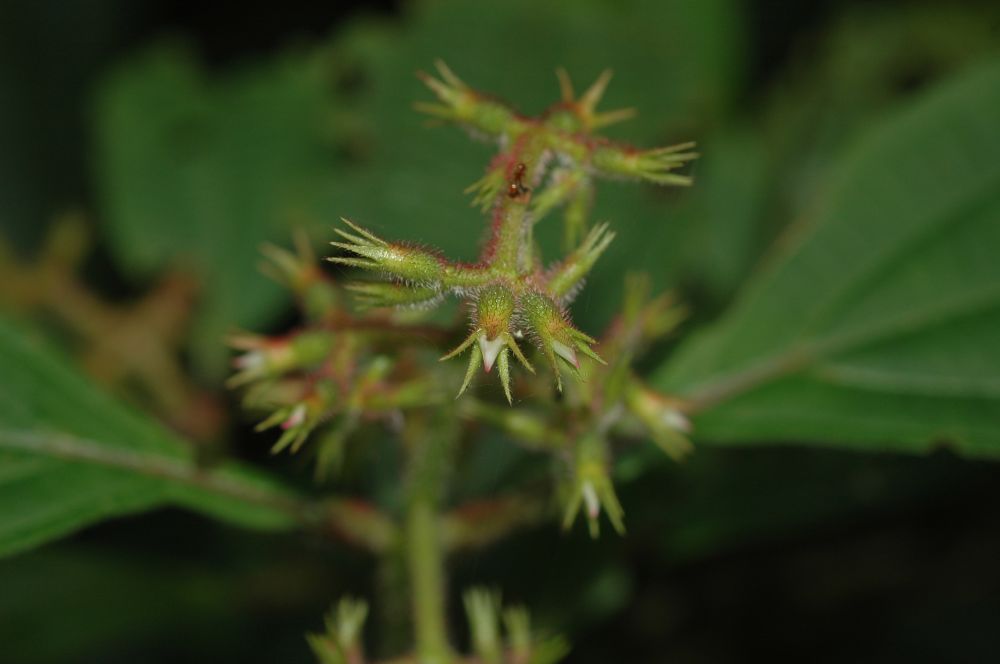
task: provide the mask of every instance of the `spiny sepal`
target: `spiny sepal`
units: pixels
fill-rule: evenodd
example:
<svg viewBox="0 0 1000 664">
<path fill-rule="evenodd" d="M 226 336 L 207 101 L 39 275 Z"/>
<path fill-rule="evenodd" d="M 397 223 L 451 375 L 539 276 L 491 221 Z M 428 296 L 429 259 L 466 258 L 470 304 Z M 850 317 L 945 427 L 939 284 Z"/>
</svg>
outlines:
<svg viewBox="0 0 1000 664">
<path fill-rule="evenodd" d="M 606 442 L 597 434 L 589 434 L 577 443 L 577 451 L 572 470 L 563 521 L 563 528 L 567 529 L 572 525 L 582 508 L 588 523 L 588 527 L 591 537 L 598 538 L 600 531 L 600 515 L 603 510 L 615 531 L 620 535 L 624 535 L 624 511 L 617 496 L 607 468 L 608 452 Z"/>
<path fill-rule="evenodd" d="M 636 113 L 635 108 L 625 108 L 604 112 L 597 112 L 597 107 L 603 97 L 613 74 L 612 70 L 606 68 L 584 93 L 577 99 L 568 72 L 561 67 L 556 71 L 561 95 L 561 102 L 547 114 L 546 121 L 553 127 L 567 131 L 590 133 L 600 129 L 634 117 Z"/>
<path fill-rule="evenodd" d="M 313 395 L 290 405 L 278 408 L 256 426 L 255 431 L 263 431 L 279 425 L 283 432 L 271 449 L 271 454 L 277 454 L 287 449 L 293 453 L 298 452 L 308 437 L 322 420 L 324 410 L 322 400 L 318 395 Z"/>
<path fill-rule="evenodd" d="M 417 285 L 432 287 L 440 284 L 444 271 L 444 262 L 433 252 L 417 247 L 390 243 L 346 219 L 341 219 L 354 233 L 338 228 L 334 230 L 344 240 L 329 243 L 355 255 L 353 256 L 338 256 L 327 258 L 330 262 L 373 271 Z"/>
<path fill-rule="evenodd" d="M 604 175 L 638 179 L 657 184 L 666 185 L 689 186 L 693 181 L 691 177 L 673 172 L 697 157 L 697 153 L 691 151 L 695 144 L 690 142 L 671 146 L 644 150 L 608 143 L 598 146 L 592 153 L 592 165 Z"/>
<path fill-rule="evenodd" d="M 305 330 L 296 334 L 280 337 L 272 338 L 251 334 L 239 334 L 231 336 L 228 340 L 229 346 L 244 352 L 232 361 L 237 372 L 227 380 L 227 386 L 232 388 L 242 386 L 255 381 L 277 377 L 298 369 L 317 363 L 329 354 L 335 342 L 334 336 L 325 330 Z"/>
<path fill-rule="evenodd" d="M 343 598 L 325 617 L 325 632 L 321 634 L 308 634 L 306 638 L 314 654 L 321 664 L 362 664 L 366 661 L 363 650 L 362 637 L 362 630 L 368 614 L 368 604 L 364 601 L 351 598 Z"/>
<path fill-rule="evenodd" d="M 286 287 L 295 295 L 306 318 L 311 321 L 321 321 L 329 318 L 339 305 L 339 293 L 335 284 L 319 267 L 307 236 L 302 232 L 296 232 L 293 236 L 295 252 L 272 244 L 264 244 L 260 250 L 265 259 L 260 266 L 261 272 Z"/>
<path fill-rule="evenodd" d="M 483 328 L 477 327 L 461 344 L 439 359 L 445 361 L 456 357 L 471 347 L 470 355 L 466 373 L 461 387 L 455 398 L 462 396 L 469 386 L 477 369 L 482 366 L 485 372 L 490 373 L 495 363 L 498 367 L 498 373 L 508 402 L 512 404 L 512 395 L 510 383 L 509 354 L 513 354 L 528 372 L 534 373 L 534 369 L 519 347 L 513 335 L 506 331 L 491 339 Z"/>
<path fill-rule="evenodd" d="M 615 233 L 610 231 L 608 224 L 603 223 L 596 226 L 589 232 L 580 245 L 561 262 L 548 271 L 548 290 L 554 296 L 564 301 L 572 299 L 581 286 L 583 281 L 603 253 L 615 238 Z"/>
<path fill-rule="evenodd" d="M 518 606 L 503 608 L 500 593 L 480 588 L 472 588 L 464 593 L 463 598 L 469 628 L 472 650 L 476 662 L 483 664 L 557 664 L 569 653 L 569 645 L 562 636 L 539 636 L 533 632 L 529 613 L 524 607 Z"/>
<path fill-rule="evenodd" d="M 533 373 L 534 369 L 517 344 L 512 327 L 516 306 L 515 298 L 508 285 L 494 284 L 480 291 L 475 303 L 473 332 L 456 348 L 440 359 L 447 360 L 459 355 L 472 345 L 473 348 L 464 382 L 457 396 L 461 396 L 467 388 L 476 369 L 481 364 L 488 374 L 496 363 L 503 388 L 509 404 L 513 401 L 510 383 L 509 355 L 513 354 L 528 371 Z"/>
<path fill-rule="evenodd" d="M 396 282 L 352 282 L 344 287 L 353 294 L 355 302 L 361 310 L 373 308 L 396 307 L 430 307 L 436 305 L 444 296 L 443 292 L 438 288 L 431 286 L 410 285 Z"/>
<path fill-rule="evenodd" d="M 464 193 L 473 195 L 472 205 L 478 207 L 484 213 L 494 206 L 497 198 L 504 190 L 508 183 L 505 167 L 491 165 L 483 176 L 465 189 Z"/>
<path fill-rule="evenodd" d="M 493 137 L 499 136 L 512 131 L 519 121 L 513 110 L 495 99 L 475 91 L 458 78 L 442 60 L 436 60 L 435 65 L 439 75 L 439 79 L 424 72 L 418 72 L 418 77 L 435 95 L 441 103 L 437 104 L 419 102 L 414 106 L 417 110 L 437 119 L 462 125 L 475 132 Z"/>
<path fill-rule="evenodd" d="M 693 448 L 688 437 L 692 428 L 691 423 L 684 411 L 681 402 L 661 394 L 649 388 L 633 377 L 626 389 L 625 403 L 627 410 L 641 422 L 657 447 L 674 460 L 680 460 L 690 454 Z"/>
<path fill-rule="evenodd" d="M 579 378 L 580 365 L 578 352 L 589 357 L 602 364 L 606 362 L 591 348 L 597 341 L 574 327 L 563 310 L 551 297 L 537 291 L 530 291 L 521 296 L 520 311 L 526 327 L 545 357 L 556 376 L 558 390 L 562 388 L 560 363 L 567 367 Z"/>
</svg>

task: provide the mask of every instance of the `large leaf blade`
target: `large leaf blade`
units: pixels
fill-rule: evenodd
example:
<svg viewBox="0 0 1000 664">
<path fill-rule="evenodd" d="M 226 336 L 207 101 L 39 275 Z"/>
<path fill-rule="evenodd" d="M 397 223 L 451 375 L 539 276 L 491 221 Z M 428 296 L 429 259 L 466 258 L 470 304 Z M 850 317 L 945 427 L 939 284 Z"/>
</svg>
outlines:
<svg viewBox="0 0 1000 664">
<path fill-rule="evenodd" d="M 834 181 L 812 219 L 792 231 L 722 321 L 681 348 L 676 359 L 655 378 L 660 386 L 691 398 L 703 437 L 724 442 L 803 441 L 916 451 L 946 441 L 974 454 L 1000 455 L 1000 412 L 996 382 L 1000 365 L 1000 263 L 994 254 L 1000 243 L 1000 79 L 1000 64 L 994 62 L 956 78 L 876 129 L 844 157 Z"/>
<path fill-rule="evenodd" d="M 0 318 L 0 366 L 4 367 L 0 389 L 0 556 L 24 550 L 104 519 L 166 505 L 179 505 L 249 526 L 261 528 L 285 528 L 295 525 L 300 504 L 294 494 L 247 468 L 233 465 L 202 469 L 195 462 L 193 450 L 172 435 L 100 391 L 69 367 L 68 363 L 19 326 Z"/>
</svg>

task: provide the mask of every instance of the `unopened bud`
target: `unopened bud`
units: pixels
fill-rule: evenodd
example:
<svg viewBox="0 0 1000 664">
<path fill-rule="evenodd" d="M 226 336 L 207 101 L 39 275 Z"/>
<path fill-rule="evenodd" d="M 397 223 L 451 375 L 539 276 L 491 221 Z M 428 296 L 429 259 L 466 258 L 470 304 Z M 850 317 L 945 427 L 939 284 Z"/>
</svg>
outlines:
<svg viewBox="0 0 1000 664">
<path fill-rule="evenodd" d="M 561 358 L 578 374 L 579 366 L 578 351 L 602 363 L 604 362 L 590 347 L 596 341 L 573 327 L 560 307 L 550 297 L 532 290 L 521 297 L 521 309 L 529 330 L 532 334 L 556 375 L 557 385 L 561 388 L 561 379 L 556 358 Z"/>
<path fill-rule="evenodd" d="M 338 604 L 335 610 L 331 610 L 326 616 L 324 633 L 307 635 L 308 643 L 321 664 L 348 664 L 365 662 L 362 646 L 362 630 L 368 614 L 368 606 L 366 602 L 350 598 L 344 598 Z"/>
<path fill-rule="evenodd" d="M 523 366 L 531 372 L 535 371 L 521 351 L 512 330 L 515 301 L 514 296 L 504 284 L 494 284 L 485 288 L 480 294 L 476 302 L 474 330 L 460 345 L 440 359 L 445 360 L 458 356 L 472 345 L 468 368 L 458 396 L 466 390 L 477 367 L 481 364 L 486 372 L 490 372 L 496 363 L 499 368 L 499 376 L 508 402 L 512 403 L 513 399 L 511 390 L 509 366 L 509 355 L 513 354 Z"/>
<path fill-rule="evenodd" d="M 629 177 L 659 184 L 680 185 L 691 185 L 692 177 L 677 174 L 672 172 L 698 156 L 690 150 L 694 147 L 694 143 L 686 143 L 668 147 L 644 150 L 609 143 L 595 148 L 592 157 L 592 163 L 598 171 L 608 176 Z"/>
<path fill-rule="evenodd" d="M 624 512 L 615 492 L 607 467 L 607 448 L 605 440 L 596 435 L 590 435 L 577 442 L 577 454 L 574 462 L 572 484 L 563 523 L 564 528 L 569 528 L 582 506 L 587 519 L 591 537 L 597 537 L 599 533 L 599 519 L 602 509 L 618 534 L 624 533 Z"/>
<path fill-rule="evenodd" d="M 686 435 L 691 432 L 691 424 L 679 401 L 658 393 L 642 384 L 637 380 L 633 380 L 626 391 L 626 406 L 644 426 L 656 445 L 671 458 L 679 460 L 692 451 L 692 446 Z"/>
<path fill-rule="evenodd" d="M 443 261 L 433 252 L 417 247 L 388 243 L 372 233 L 348 220 L 342 219 L 351 232 L 339 228 L 335 229 L 344 241 L 331 242 L 332 245 L 352 253 L 355 257 L 332 257 L 327 259 L 331 262 L 375 271 L 419 285 L 433 285 L 440 282 L 445 270 Z"/>
</svg>

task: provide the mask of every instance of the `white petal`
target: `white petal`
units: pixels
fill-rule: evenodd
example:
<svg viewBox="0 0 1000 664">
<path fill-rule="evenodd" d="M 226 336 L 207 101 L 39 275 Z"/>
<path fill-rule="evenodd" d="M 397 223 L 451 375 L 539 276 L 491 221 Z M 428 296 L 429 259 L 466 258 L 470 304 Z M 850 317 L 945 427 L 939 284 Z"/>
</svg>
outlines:
<svg viewBox="0 0 1000 664">
<path fill-rule="evenodd" d="M 584 482 L 582 489 L 582 495 L 585 503 L 588 516 L 592 519 L 598 517 L 600 513 L 600 503 L 595 488 L 589 480 Z"/>
<path fill-rule="evenodd" d="M 558 341 L 553 340 L 551 343 L 553 351 L 574 366 L 579 368 L 579 365 L 576 353 L 574 349 Z"/>
<path fill-rule="evenodd" d="M 500 352 L 505 345 L 505 340 L 501 337 L 491 340 L 487 340 L 485 334 L 479 337 L 479 342 L 483 357 L 483 363 L 486 372 L 490 372 Z"/>
<path fill-rule="evenodd" d="M 262 351 L 255 350 L 246 353 L 235 358 L 234 363 L 235 367 L 242 370 L 255 370 L 264 368 L 266 360 Z"/>
<path fill-rule="evenodd" d="M 689 433 L 691 432 L 691 422 L 684 414 L 679 411 L 670 409 L 663 412 L 662 417 L 663 423 L 674 430 Z"/>
<path fill-rule="evenodd" d="M 287 430 L 300 425 L 304 422 L 306 414 L 306 408 L 304 404 L 297 404 L 288 418 L 282 423 L 281 428 Z"/>
</svg>

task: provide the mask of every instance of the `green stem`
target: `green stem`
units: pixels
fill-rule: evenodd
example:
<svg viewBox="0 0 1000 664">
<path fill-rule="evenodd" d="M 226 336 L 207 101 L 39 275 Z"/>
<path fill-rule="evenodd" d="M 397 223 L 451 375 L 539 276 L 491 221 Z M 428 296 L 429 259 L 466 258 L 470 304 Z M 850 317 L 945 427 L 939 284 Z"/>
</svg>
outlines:
<svg viewBox="0 0 1000 664">
<path fill-rule="evenodd" d="M 497 222 L 496 235 L 496 244 L 493 256 L 493 266 L 505 274 L 519 274 L 522 270 L 523 255 L 527 231 L 526 226 L 530 221 L 528 215 L 528 199 L 513 199 L 505 196 L 503 202 L 497 212 L 500 216 Z"/>
<path fill-rule="evenodd" d="M 414 617 L 416 648 L 421 664 L 444 664 L 451 660 L 451 650 L 448 642 L 445 619 L 444 580 L 444 560 L 436 508 L 430 501 L 415 500 L 410 506 L 406 524 L 408 564 L 412 588 L 412 605 Z"/>
<path fill-rule="evenodd" d="M 451 452 L 457 431 L 455 420 L 442 421 L 437 417 L 415 423 L 412 419 L 409 434 L 409 482 L 404 544 L 411 589 L 411 601 L 414 623 L 416 653 L 421 664 L 447 664 L 453 660 L 446 624 L 445 577 L 443 537 L 439 512 L 451 464 Z"/>
<path fill-rule="evenodd" d="M 531 196 L 527 193 L 511 196 L 504 193 L 495 214 L 499 215 L 494 229 L 492 266 L 509 275 L 523 274 L 531 270 L 531 253 L 533 248 L 532 231 L 532 217 L 529 211 Z M 545 148 L 544 137 L 526 133 L 514 141 L 519 145 L 514 150 L 514 159 L 525 167 L 520 175 L 518 184 L 528 184 L 537 179 L 539 168 L 543 166 L 542 159 Z"/>
</svg>

